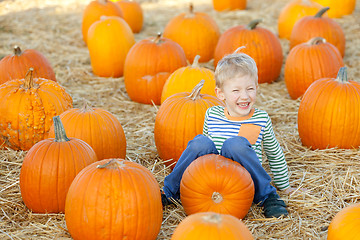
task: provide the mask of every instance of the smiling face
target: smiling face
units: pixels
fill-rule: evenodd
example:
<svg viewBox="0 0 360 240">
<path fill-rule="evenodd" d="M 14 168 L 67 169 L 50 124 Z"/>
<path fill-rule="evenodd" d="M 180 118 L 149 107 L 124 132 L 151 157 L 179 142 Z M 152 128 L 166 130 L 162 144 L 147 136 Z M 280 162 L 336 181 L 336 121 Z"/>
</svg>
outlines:
<svg viewBox="0 0 360 240">
<path fill-rule="evenodd" d="M 218 98 L 224 101 L 228 111 L 229 115 L 233 117 L 245 117 L 249 115 L 255 103 L 258 85 L 255 79 L 248 75 L 238 75 L 234 77 L 226 80 L 223 84 L 221 88 L 216 87 L 215 91 Z"/>
</svg>

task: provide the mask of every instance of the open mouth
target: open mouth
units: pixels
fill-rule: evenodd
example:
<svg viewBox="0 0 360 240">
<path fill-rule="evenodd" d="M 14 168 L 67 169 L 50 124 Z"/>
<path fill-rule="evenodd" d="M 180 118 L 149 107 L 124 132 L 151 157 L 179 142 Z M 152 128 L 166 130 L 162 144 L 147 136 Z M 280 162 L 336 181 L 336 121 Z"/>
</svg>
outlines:
<svg viewBox="0 0 360 240">
<path fill-rule="evenodd" d="M 238 106 L 241 108 L 246 108 L 251 104 L 248 102 L 246 103 L 237 103 L 237 107 Z"/>
</svg>

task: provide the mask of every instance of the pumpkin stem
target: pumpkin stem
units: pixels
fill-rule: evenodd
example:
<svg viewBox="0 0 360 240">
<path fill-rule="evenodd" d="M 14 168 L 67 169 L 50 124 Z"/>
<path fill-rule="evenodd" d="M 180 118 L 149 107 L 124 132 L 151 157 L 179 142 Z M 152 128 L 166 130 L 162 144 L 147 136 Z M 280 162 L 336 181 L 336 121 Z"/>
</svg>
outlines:
<svg viewBox="0 0 360 240">
<path fill-rule="evenodd" d="M 66 136 L 66 133 L 63 125 L 59 116 L 54 116 L 53 119 L 54 128 L 55 136 L 55 142 L 66 142 L 71 140 Z"/>
<path fill-rule="evenodd" d="M 161 40 L 162 32 L 158 32 L 156 38 L 152 41 L 156 44 L 160 44 L 162 41 Z"/>
<path fill-rule="evenodd" d="M 33 73 L 34 69 L 33 68 L 29 68 L 29 69 L 25 76 L 24 83 L 23 85 L 25 89 L 29 89 L 33 87 L 34 87 L 33 77 Z"/>
<path fill-rule="evenodd" d="M 15 56 L 19 56 L 23 53 L 22 52 L 19 46 L 15 45 L 14 48 L 14 54 Z"/>
<path fill-rule="evenodd" d="M 311 39 L 307 42 L 307 43 L 311 45 L 316 45 L 324 43 L 326 43 L 326 39 L 325 39 L 321 37 L 315 37 Z"/>
<path fill-rule="evenodd" d="M 194 68 L 198 68 L 199 66 L 198 61 L 199 63 L 200 55 L 196 55 L 194 59 L 191 67 Z"/>
<path fill-rule="evenodd" d="M 256 20 L 252 20 L 246 27 L 248 30 L 252 30 L 256 28 L 257 25 L 261 22 L 262 22 L 262 19 L 254 19 Z"/>
<path fill-rule="evenodd" d="M 216 213 L 211 213 L 208 215 L 206 215 L 202 217 L 203 220 L 207 222 L 212 223 L 218 224 L 222 222 L 221 221 L 222 219 L 220 214 Z"/>
<path fill-rule="evenodd" d="M 109 161 L 104 164 L 100 165 L 97 165 L 96 168 L 102 169 L 107 168 L 112 169 L 116 169 L 120 167 L 124 167 L 125 165 L 124 160 L 121 159 L 120 161 L 116 159 L 109 159 Z"/>
<path fill-rule="evenodd" d="M 217 202 L 217 204 L 222 202 L 223 200 L 223 199 L 222 195 L 218 192 L 214 192 L 212 195 L 212 199 L 216 204 Z"/>
<path fill-rule="evenodd" d="M 190 14 L 194 14 L 193 13 L 194 8 L 192 3 L 190 2 L 189 6 L 189 10 Z"/>
<path fill-rule="evenodd" d="M 347 72 L 347 67 L 341 67 L 338 72 L 336 79 L 338 82 L 343 83 L 348 83 Z"/>
<path fill-rule="evenodd" d="M 108 0 L 99 0 L 97 1 L 101 4 L 107 4 Z"/>
<path fill-rule="evenodd" d="M 200 93 L 201 90 L 204 84 L 205 80 L 201 80 L 194 88 L 188 97 L 189 98 L 194 101 L 199 97 Z"/>
<path fill-rule="evenodd" d="M 238 47 L 233 53 L 238 53 L 238 51 L 240 51 L 242 49 L 246 48 L 246 46 L 240 46 L 242 47 Z"/>
<path fill-rule="evenodd" d="M 90 112 L 95 110 L 89 105 L 88 100 L 87 102 L 84 98 L 84 103 L 82 108 L 79 110 L 82 112 Z"/>
<path fill-rule="evenodd" d="M 325 7 L 323 8 L 317 12 L 315 16 L 313 17 L 317 18 L 321 18 L 325 12 L 326 12 L 331 8 L 327 7 Z"/>
</svg>

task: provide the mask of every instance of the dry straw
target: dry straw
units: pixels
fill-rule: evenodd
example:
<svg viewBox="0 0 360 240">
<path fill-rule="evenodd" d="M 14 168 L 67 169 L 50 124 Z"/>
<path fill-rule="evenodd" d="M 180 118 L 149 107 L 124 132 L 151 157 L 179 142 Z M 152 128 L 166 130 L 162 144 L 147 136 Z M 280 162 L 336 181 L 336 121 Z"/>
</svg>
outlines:
<svg viewBox="0 0 360 240">
<path fill-rule="evenodd" d="M 104 78 L 94 77 L 91 70 L 88 50 L 82 41 L 81 32 L 81 23 L 82 11 L 89 1 L 53 0 L 49 1 L 31 0 L 24 1 L 16 0 L 2 0 L 0 4 L 0 56 L 11 54 L 13 45 L 19 45 L 22 49 L 31 48 L 39 50 L 49 59 L 55 71 L 58 82 L 66 88 L 73 98 L 75 107 L 80 107 L 85 97 L 94 107 L 103 108 L 115 114 L 123 126 L 127 139 L 127 159 L 143 164 L 152 171 L 162 187 L 164 178 L 170 171 L 158 157 L 153 136 L 154 122 L 158 107 L 140 104 L 130 101 L 125 90 L 123 79 Z M 267 111 L 272 119 L 277 138 L 284 150 L 290 171 L 291 185 L 299 190 L 289 196 L 279 193 L 289 206 L 290 215 L 282 219 L 264 219 L 261 209 L 254 205 L 244 220 L 256 239 L 326 239 L 328 225 L 335 214 L 344 207 L 360 200 L 360 159 L 358 149 L 351 150 L 331 149 L 314 151 L 302 146 L 297 131 L 297 111 L 300 100 L 291 100 L 288 96 L 282 74 L 276 83 L 261 85 L 257 106 Z M 71 235 L 67 232 L 63 214 L 33 214 L 24 205 L 21 198 L 19 186 L 19 174 L 25 152 L 9 150 L 1 150 L 0 155 L 0 239 L 71 239 Z M 222 32 L 235 25 L 246 24 L 253 19 L 263 18 L 261 25 L 275 32 L 277 31 L 277 17 L 281 8 L 289 1 L 285 0 L 248 0 L 248 11 L 216 12 L 212 9 L 211 0 L 200 0 L 194 4 L 195 11 L 203 11 L 211 15 L 219 25 Z M 188 1 L 140 1 L 145 14 L 145 25 L 143 31 L 135 36 L 137 40 L 153 36 L 164 28 L 167 22 L 174 16 L 187 10 Z M 353 15 L 337 19 L 343 28 L 347 39 L 347 47 L 344 61 L 348 69 L 348 78 L 360 81 L 360 25 L 355 23 L 360 17 L 360 0 Z M 157 239 L 169 239 L 177 224 L 186 216 L 181 206 L 165 208 L 162 227 Z M 288 52 L 288 40 L 281 40 L 285 57 Z M 202 65 L 213 69 L 212 61 Z M 300 192 L 301 187 L 309 190 L 304 193 Z M 269 171 L 265 161 L 264 167 Z"/>
</svg>

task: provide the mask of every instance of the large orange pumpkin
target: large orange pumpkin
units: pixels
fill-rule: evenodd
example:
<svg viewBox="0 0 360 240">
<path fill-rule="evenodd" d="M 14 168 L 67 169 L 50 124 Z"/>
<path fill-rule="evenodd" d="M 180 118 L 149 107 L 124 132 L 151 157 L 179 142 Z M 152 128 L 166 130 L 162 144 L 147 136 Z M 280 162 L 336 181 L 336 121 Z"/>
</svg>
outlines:
<svg viewBox="0 0 360 240">
<path fill-rule="evenodd" d="M 183 174 L 180 185 L 180 198 L 185 211 L 189 215 L 200 212 L 213 212 L 232 215 L 238 218 L 243 218 L 248 213 L 253 201 L 255 190 L 253 181 L 249 172 L 237 162 L 219 155 L 213 154 L 208 154 L 198 158 L 189 165 Z"/>
<path fill-rule="evenodd" d="M 349 240 L 358 240 L 360 235 L 360 230 L 359 226 L 360 222 L 360 203 L 356 203 L 348 206 L 340 210 L 335 216 L 332 220 L 330 224 L 328 229 L 327 240 L 340 240 L 344 239 Z"/>
<path fill-rule="evenodd" d="M 85 142 L 79 139 L 67 137 L 64 129 L 59 117 L 55 116 L 53 120 L 55 128 L 55 138 L 44 139 L 30 148 L 23 161 L 20 174 L 20 188 L 22 198 L 26 206 L 34 212 L 39 213 L 57 213 L 65 211 L 65 201 L 67 192 L 70 185 L 77 174 L 84 168 L 90 164 L 97 161 L 96 155 L 93 149 Z"/>
<path fill-rule="evenodd" d="M 328 13 L 329 17 L 335 18 L 339 18 L 343 16 L 343 15 L 347 15 L 352 14 L 352 13 L 355 9 L 356 4 L 356 0 L 343 0 L 339 1 L 335 0 L 313 0 L 313 1 L 318 3 L 325 7 L 330 7 L 330 9 Z"/>
<path fill-rule="evenodd" d="M 162 208 L 160 190 L 159 185 L 152 173 L 146 168 L 139 164 L 121 159 L 106 159 L 90 165 L 83 169 L 76 177 L 70 187 L 67 195 L 65 209 L 65 218 L 67 227 L 74 240 L 96 240 L 100 239 L 104 240 L 117 239 L 152 240 L 156 239 L 161 227 L 162 219 Z"/>
<path fill-rule="evenodd" d="M 217 11 L 225 11 L 238 10 L 242 10 L 246 9 L 247 4 L 247 0 L 212 0 L 213 6 L 213 8 Z"/>
<path fill-rule="evenodd" d="M 300 103 L 298 114 L 298 129 L 302 144 L 313 149 L 322 149 L 334 147 L 345 148 L 358 148 L 360 145 L 360 83 L 347 80 L 346 68 L 340 68 L 337 78 L 323 78 L 316 81 L 307 89 Z"/>
<path fill-rule="evenodd" d="M 32 78 L 33 69 L 30 69 L 27 75 L 22 79 L 11 80 L 0 85 L 0 98 L 2 102 L 0 105 L 0 126 L 1 146 L 10 148 L 16 150 L 28 150 L 36 143 L 45 138 L 53 122 L 53 117 L 58 115 L 68 109 L 72 108 L 72 97 L 56 82 L 42 78 Z"/>
<path fill-rule="evenodd" d="M 306 42 L 312 38 L 317 37 L 322 37 L 326 39 L 326 41 L 336 46 L 343 57 L 345 53 L 345 42 L 346 44 L 345 35 L 341 26 L 337 22 L 332 19 L 328 17 L 322 17 L 325 12 L 330 8 L 327 7 L 322 9 L 314 16 L 308 16 L 304 17 L 297 21 L 293 28 L 290 38 L 290 49 L 297 45 L 301 43 Z"/>
<path fill-rule="evenodd" d="M 186 217 L 176 228 L 170 240 L 180 240 L 191 239 L 198 240 L 196 239 L 217 240 L 223 239 L 226 240 L 253 240 L 254 238 L 250 231 L 242 221 L 233 216 L 226 214 L 221 214 L 210 212 L 203 212 L 199 213 L 196 213 Z"/>
<path fill-rule="evenodd" d="M 4 58 L 0 60 L 0 84 L 10 80 L 17 79 L 21 79 L 25 76 L 29 69 L 29 68 L 33 68 L 33 78 L 39 78 L 39 77 L 51 80 L 56 81 L 55 74 L 49 62 L 39 51 L 32 49 L 27 49 L 22 52 L 19 46 L 14 46 L 14 54 L 8 55 L 4 57 Z"/>
<path fill-rule="evenodd" d="M 201 57 L 200 62 L 207 62 L 213 58 L 214 54 L 214 50 L 216 46 L 218 40 L 220 36 L 220 32 L 219 28 L 217 24 L 207 13 L 201 12 L 194 12 L 192 3 L 190 5 L 190 9 L 188 13 L 182 13 L 176 16 L 169 21 L 165 27 L 163 35 L 167 38 L 169 38 L 176 42 L 184 49 L 186 56 L 190 63 L 192 63 L 196 55 L 200 55 Z"/>
<path fill-rule="evenodd" d="M 142 30 L 144 20 L 143 11 L 140 4 L 136 1 L 122 0 L 110 0 L 116 3 L 120 8 L 122 11 L 124 20 L 128 23 L 134 33 L 138 33 Z"/>
<path fill-rule="evenodd" d="M 175 94 L 168 98 L 160 107 L 156 116 L 154 134 L 156 147 L 160 158 L 164 161 L 165 165 L 174 167 L 181 154 L 186 147 L 188 142 L 194 138 L 197 135 L 202 133 L 204 120 L 206 111 L 209 107 L 217 105 L 223 105 L 222 101 L 213 96 L 205 94 L 200 94 L 200 91 L 204 83 L 203 79 L 193 90 L 191 93 L 185 92 Z"/>
<path fill-rule="evenodd" d="M 268 29 L 256 26 L 262 21 L 257 19 L 250 22 L 247 26 L 243 25 L 236 26 L 229 29 L 221 35 L 215 50 L 214 59 L 214 66 L 216 67 L 218 62 L 227 54 L 232 53 L 241 46 L 246 46 L 240 50 L 247 54 L 255 60 L 258 68 L 258 79 L 259 83 L 270 83 L 274 81 L 279 77 L 283 60 L 282 48 L 279 39 Z"/>
<path fill-rule="evenodd" d="M 118 5 L 110 1 L 106 0 L 92 0 L 86 7 L 83 13 L 82 22 L 82 34 L 84 42 L 87 43 L 87 38 L 88 30 L 93 23 L 99 20 L 101 16 L 117 16 L 122 18 L 124 16 L 123 15 L 122 11 Z"/>
<path fill-rule="evenodd" d="M 291 98 L 296 99 L 302 96 L 310 85 L 316 80 L 327 77 L 336 77 L 338 71 L 340 67 L 344 66 L 343 60 L 341 55 L 337 48 L 323 38 L 319 37 L 316 37 L 309 40 L 308 42 L 299 44 L 292 49 L 288 55 L 285 63 L 284 76 L 287 89 Z"/>
<path fill-rule="evenodd" d="M 70 109 L 62 113 L 60 117 L 68 136 L 81 139 L 88 143 L 95 151 L 99 160 L 110 158 L 125 158 L 126 154 L 126 138 L 120 122 L 112 113 L 100 108 L 92 108 L 85 104 L 81 109 L 75 108 Z M 49 137 L 55 137 L 54 128 L 51 126 L 49 133 Z"/>
<path fill-rule="evenodd" d="M 169 39 L 161 37 L 161 33 L 160 32 L 156 38 L 153 37 L 141 40 L 134 45 L 130 50 L 125 60 L 124 73 L 124 81 L 127 93 L 131 99 L 136 102 L 148 104 L 154 103 L 160 106 L 163 87 L 168 77 L 177 69 L 186 66 L 186 57 L 184 52 L 180 45 Z"/>
<path fill-rule="evenodd" d="M 191 92 L 194 87 L 202 80 L 205 80 L 204 86 L 202 88 L 200 93 L 205 94 L 216 96 L 215 91 L 215 79 L 214 72 L 207 68 L 199 66 L 198 61 L 201 56 L 197 55 L 194 60 L 193 64 L 189 66 L 180 68 L 174 71 L 169 77 L 166 81 L 163 88 L 161 96 L 161 103 L 163 103 L 167 98 L 176 93 L 185 92 Z"/>
<path fill-rule="evenodd" d="M 282 38 L 288 39 L 290 38 L 293 27 L 298 20 L 305 16 L 312 16 L 316 14 L 323 6 L 311 0 L 292 0 L 289 2 L 282 8 L 278 18 L 278 29 L 279 37 Z"/>
<path fill-rule="evenodd" d="M 89 29 L 88 34 L 87 42 L 90 56 L 91 64 L 94 74 L 103 77 L 119 77 L 123 76 L 124 66 L 126 56 L 131 47 L 135 44 L 135 39 L 131 29 L 127 23 L 122 18 L 111 16 L 110 17 L 102 16 L 99 21 L 93 23 Z"/>
</svg>

